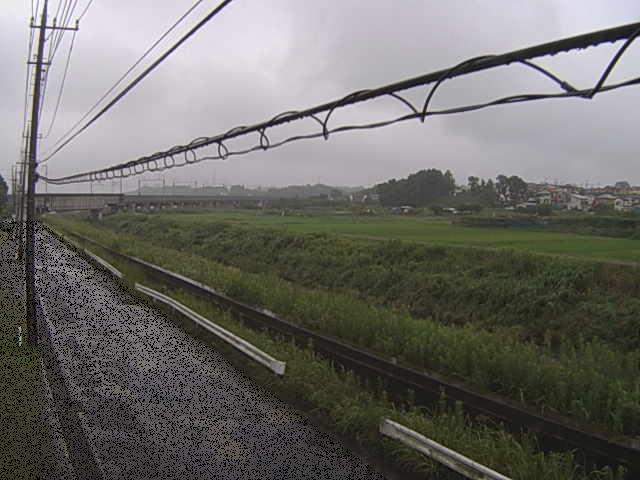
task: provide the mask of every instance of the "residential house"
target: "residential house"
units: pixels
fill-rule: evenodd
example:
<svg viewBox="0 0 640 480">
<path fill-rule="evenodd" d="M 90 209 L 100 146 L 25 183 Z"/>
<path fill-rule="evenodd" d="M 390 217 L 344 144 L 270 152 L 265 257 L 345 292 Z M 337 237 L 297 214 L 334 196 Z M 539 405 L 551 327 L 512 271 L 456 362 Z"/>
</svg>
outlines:
<svg viewBox="0 0 640 480">
<path fill-rule="evenodd" d="M 593 209 L 601 206 L 608 206 L 613 208 L 615 201 L 617 197 L 613 195 L 604 193 L 595 197 L 593 203 Z"/>
<path fill-rule="evenodd" d="M 536 194 L 536 203 L 539 205 L 551 205 L 552 203 L 552 193 L 547 190 L 542 190 Z"/>
<path fill-rule="evenodd" d="M 614 209 L 619 212 L 628 212 L 632 210 L 633 208 L 634 203 L 632 198 L 627 197 L 625 198 L 616 198 L 614 202 Z"/>
<path fill-rule="evenodd" d="M 593 202 L 593 197 L 572 193 L 566 208 L 569 210 L 584 211 L 588 211 L 591 209 Z"/>
</svg>

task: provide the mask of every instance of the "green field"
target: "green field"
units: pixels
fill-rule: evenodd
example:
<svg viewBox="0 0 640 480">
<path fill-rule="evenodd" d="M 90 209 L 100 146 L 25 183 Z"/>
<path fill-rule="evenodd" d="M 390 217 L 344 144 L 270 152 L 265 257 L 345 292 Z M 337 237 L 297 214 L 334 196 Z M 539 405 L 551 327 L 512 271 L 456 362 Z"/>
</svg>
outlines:
<svg viewBox="0 0 640 480">
<path fill-rule="evenodd" d="M 370 217 L 347 214 L 343 215 L 294 215 L 284 216 L 264 214 L 260 211 L 221 210 L 198 213 L 163 213 L 163 217 L 170 218 L 173 222 L 198 223 L 202 224 L 222 221 L 262 227 L 275 228 L 297 233 L 309 233 L 316 232 L 375 239 L 392 239 L 441 245 L 453 245 L 489 248 L 514 248 L 542 254 L 564 255 L 574 257 L 622 262 L 640 262 L 640 241 L 629 239 L 623 239 L 566 233 L 540 231 L 521 228 L 478 228 L 452 225 L 450 220 L 430 217 L 415 217 L 381 216 Z"/>
</svg>

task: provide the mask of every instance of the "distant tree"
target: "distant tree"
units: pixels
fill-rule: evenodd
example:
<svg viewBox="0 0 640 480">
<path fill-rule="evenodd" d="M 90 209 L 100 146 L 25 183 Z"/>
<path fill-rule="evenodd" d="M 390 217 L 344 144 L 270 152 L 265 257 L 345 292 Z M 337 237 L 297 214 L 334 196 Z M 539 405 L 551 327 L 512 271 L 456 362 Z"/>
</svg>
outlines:
<svg viewBox="0 0 640 480">
<path fill-rule="evenodd" d="M 496 192 L 500 195 L 504 196 L 506 198 L 508 195 L 509 186 L 508 183 L 508 179 L 509 178 L 504 175 L 498 175 L 496 178 Z"/>
<path fill-rule="evenodd" d="M 447 189 L 448 195 L 452 195 L 455 191 L 456 186 L 455 181 L 455 179 L 452 173 L 448 168 L 444 174 L 444 178 Z"/>
<path fill-rule="evenodd" d="M 595 206 L 593 209 L 594 212 L 598 214 L 610 214 L 614 213 L 615 210 L 613 205 L 602 204 Z"/>
<path fill-rule="evenodd" d="M 430 205 L 429 208 L 434 215 L 441 215 L 443 212 L 443 207 L 439 205 Z"/>
<path fill-rule="evenodd" d="M 497 199 L 497 195 L 494 183 L 491 179 L 488 179 L 482 191 L 481 203 L 485 205 L 493 207 L 496 203 Z"/>
<path fill-rule="evenodd" d="M 385 183 L 380 184 L 375 187 L 376 191 L 380 196 L 380 201 L 383 206 L 395 206 L 410 205 L 416 207 L 425 206 L 438 199 L 451 196 L 455 189 L 455 181 L 451 172 L 447 171 L 443 174 L 439 169 L 429 169 L 427 170 L 422 170 L 410 175 L 405 179 L 396 180 L 392 179 Z"/>
<path fill-rule="evenodd" d="M 511 199 L 516 201 L 525 200 L 527 195 L 528 187 L 527 183 L 521 178 L 519 176 L 513 175 L 508 178 L 509 195 Z"/>
<path fill-rule="evenodd" d="M 475 176 L 469 176 L 468 179 L 468 185 L 469 189 L 471 192 L 475 192 L 478 190 L 479 186 L 479 178 Z"/>
<path fill-rule="evenodd" d="M 519 176 L 515 175 L 508 177 L 504 175 L 498 175 L 496 178 L 495 190 L 498 196 L 502 197 L 509 202 L 514 202 L 526 200 L 528 189 L 527 183 Z"/>
</svg>

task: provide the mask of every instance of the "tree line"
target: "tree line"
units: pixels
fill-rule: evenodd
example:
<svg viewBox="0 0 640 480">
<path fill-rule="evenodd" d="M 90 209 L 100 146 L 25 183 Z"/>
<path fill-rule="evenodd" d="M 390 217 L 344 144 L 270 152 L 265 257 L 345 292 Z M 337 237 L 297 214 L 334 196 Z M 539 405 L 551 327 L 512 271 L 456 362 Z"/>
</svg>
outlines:
<svg viewBox="0 0 640 480">
<path fill-rule="evenodd" d="M 443 171 L 431 168 L 419 171 L 399 180 L 393 179 L 375 186 L 374 190 L 383 206 L 407 206 L 422 207 L 440 203 L 451 205 L 470 205 L 493 206 L 500 204 L 526 201 L 528 194 L 528 185 L 521 177 L 515 175 L 509 176 L 500 174 L 494 179 L 484 179 L 474 176 L 468 177 L 466 186 L 457 186 L 455 179 L 450 170 Z"/>
</svg>

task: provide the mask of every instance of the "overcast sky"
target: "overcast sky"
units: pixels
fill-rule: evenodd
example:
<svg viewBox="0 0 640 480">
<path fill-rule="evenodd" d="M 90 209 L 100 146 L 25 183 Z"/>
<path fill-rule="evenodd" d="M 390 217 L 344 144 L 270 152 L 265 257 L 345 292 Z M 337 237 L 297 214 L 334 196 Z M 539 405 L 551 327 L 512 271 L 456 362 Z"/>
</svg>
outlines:
<svg viewBox="0 0 640 480">
<path fill-rule="evenodd" d="M 195 35 L 104 117 L 48 162 L 48 176 L 57 177 L 125 161 L 203 136 L 220 133 L 234 126 L 256 123 L 283 111 L 308 107 L 365 88 L 369 88 L 454 65 L 469 57 L 506 51 L 590 31 L 640 20 L 639 0 L 482 0 L 236 0 Z M 499 107 L 488 110 L 406 123 L 378 130 L 339 134 L 327 140 L 305 141 L 224 161 L 213 161 L 142 177 L 150 181 L 165 176 L 166 181 L 258 185 L 306 184 L 319 182 L 337 185 L 369 185 L 426 168 L 451 169 L 460 184 L 470 175 L 493 177 L 501 173 L 522 175 L 526 180 L 603 184 L 625 179 L 640 185 L 639 153 L 640 87 L 629 87 L 588 100 L 568 99 Z M 56 141 L 173 22 L 193 4 L 194 0 L 95 0 L 80 24 L 58 117 L 50 135 L 41 142 L 41 153 L 47 153 Z M 0 157 L 0 172 L 6 179 L 19 156 L 31 1 L 0 0 Z M 513 66 L 444 83 L 433 100 L 433 107 L 445 107 L 522 92 L 557 92 L 556 85 L 522 66 Z M 620 43 L 538 60 L 577 87 L 593 86 Z M 385 98 L 336 113 L 332 126 L 351 121 L 388 119 L 405 112 L 399 104 Z M 72 34 L 67 34 L 51 68 L 41 131 L 46 134 L 53 112 Z M 627 52 L 610 78 L 614 82 L 640 75 L 640 39 Z M 220 1 L 205 0 L 150 57 L 148 64 Z M 413 90 L 407 95 L 421 103 L 428 89 Z M 295 132 L 316 128 L 311 120 L 295 127 Z M 95 192 L 119 188 L 108 183 L 94 188 Z M 64 191 L 87 191 L 88 185 L 75 185 Z M 59 0 L 50 0 L 50 16 L 55 13 Z M 89 0 L 79 0 L 76 17 Z M 132 178 L 124 188 L 134 189 L 138 181 Z"/>
</svg>

